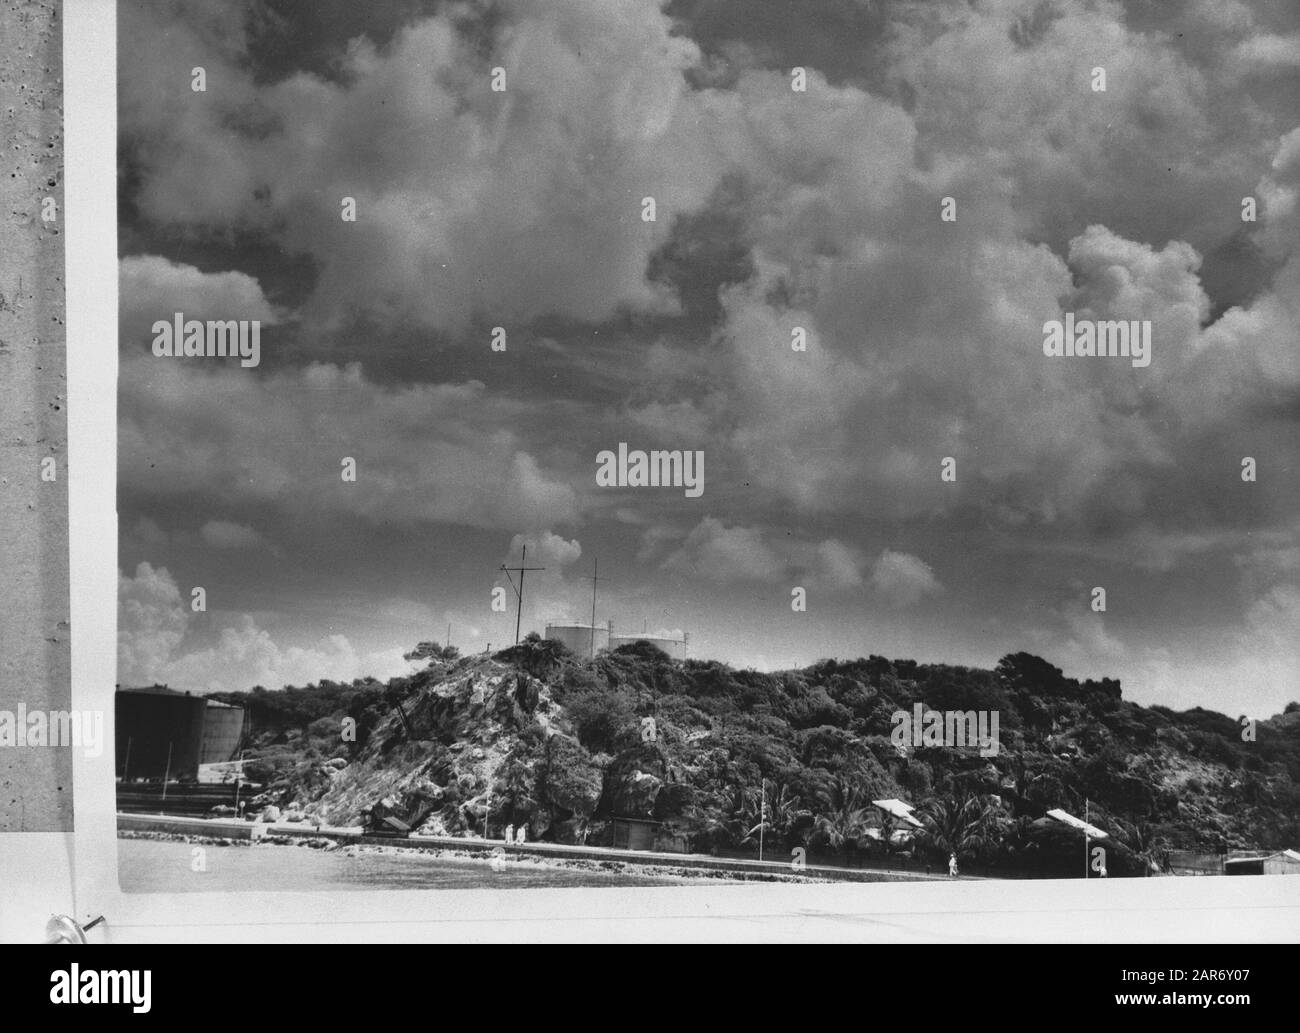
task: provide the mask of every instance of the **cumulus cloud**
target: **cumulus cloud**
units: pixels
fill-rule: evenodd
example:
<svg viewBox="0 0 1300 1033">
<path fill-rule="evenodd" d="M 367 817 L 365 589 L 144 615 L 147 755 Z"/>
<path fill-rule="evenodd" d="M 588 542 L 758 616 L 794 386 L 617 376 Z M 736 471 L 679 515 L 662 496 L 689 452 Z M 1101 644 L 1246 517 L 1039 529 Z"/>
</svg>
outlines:
<svg viewBox="0 0 1300 1033">
<path fill-rule="evenodd" d="M 816 546 L 819 574 L 834 588 L 847 590 L 861 587 L 864 582 L 863 574 L 864 558 L 861 550 L 834 539 L 829 539 L 820 543 Z"/>
<path fill-rule="evenodd" d="M 1204 499 L 1214 475 L 1201 458 L 1207 434 L 1239 428 L 1300 383 L 1300 358 L 1288 337 L 1300 277 L 1284 266 L 1270 291 L 1207 326 L 1210 302 L 1198 275 L 1202 257 L 1183 241 L 1157 247 L 1131 240 L 1097 224 L 1073 238 L 1065 257 L 1020 241 L 984 239 L 965 258 L 898 245 L 869 270 L 841 281 L 826 276 L 812 253 L 784 266 L 761 262 L 754 282 L 725 292 L 715 379 L 730 404 L 713 418 L 747 479 L 808 512 L 884 512 L 902 518 L 980 507 L 1000 522 L 1124 528 L 1149 517 L 1174 526 L 1187 519 L 1189 498 Z M 1042 325 L 1068 311 L 1083 319 L 1151 320 L 1153 360 L 1147 370 L 1119 369 L 1116 360 L 1053 359 L 1042 355 Z M 818 283 L 792 308 L 782 298 L 782 286 L 801 276 Z M 809 328 L 809 354 L 789 351 L 790 328 Z M 940 461 L 955 456 L 959 474 L 951 485 L 939 479 Z M 918 299 L 905 309 L 882 299 L 891 289 Z M 1276 481 L 1261 490 L 1278 504 L 1284 491 Z"/>
<path fill-rule="evenodd" d="M 590 583 L 583 587 L 580 574 L 572 569 L 583 553 L 581 543 L 575 539 L 570 540 L 549 530 L 514 535 L 501 564 L 507 568 L 519 567 L 523 558 L 527 567 L 544 569 L 527 571 L 524 576 L 523 620 L 540 631 L 546 622 L 555 619 L 576 619 L 584 613 L 589 620 Z M 513 618 L 520 575 L 513 571 L 509 575 L 502 571 L 495 584 L 506 592 L 509 614 Z"/>
<path fill-rule="evenodd" d="M 942 587 L 927 564 L 913 555 L 885 549 L 873 564 L 870 580 L 871 586 L 888 605 L 901 608 L 913 606 L 925 598 L 941 591 Z"/>
<path fill-rule="evenodd" d="M 672 214 L 700 206 L 712 187 L 707 129 L 701 120 L 704 98 L 690 90 L 682 73 L 700 60 L 697 49 L 654 4 L 623 0 L 594 4 L 571 0 L 540 5 L 514 0 L 498 5 L 494 52 L 483 57 L 460 29 L 458 5 L 403 27 L 384 49 L 360 36 L 349 46 L 335 80 L 302 72 L 259 89 L 248 68 L 245 26 L 227 26 L 219 47 L 203 24 L 157 4 L 124 11 L 121 32 L 157 41 L 155 68 L 123 68 L 122 124 L 137 161 L 149 171 L 137 201 L 146 219 L 197 227 L 237 227 L 272 233 L 291 249 L 310 253 L 321 264 L 320 280 L 303 314 L 316 326 L 334 325 L 358 310 L 386 320 L 412 319 L 455 332 L 478 313 L 500 324 L 553 312 L 597 320 L 627 304 L 669 310 L 673 298 L 645 278 L 646 260 L 664 238 Z M 210 89 L 197 100 L 187 90 L 191 65 L 206 64 Z M 654 223 L 641 220 L 641 198 L 654 196 L 659 209 Z M 507 89 L 493 93 L 490 84 L 494 67 L 505 68 Z M 355 223 L 340 219 L 344 196 L 358 204 Z M 176 89 L 157 89 L 159 78 L 176 82 Z"/>
<path fill-rule="evenodd" d="M 125 685 L 149 684 L 158 680 L 184 637 L 187 625 L 187 611 L 173 577 L 165 567 L 154 568 L 150 563 L 141 562 L 131 578 L 119 572 L 118 605 L 118 682 Z"/>
<path fill-rule="evenodd" d="M 533 565 L 538 565 L 561 571 L 578 560 L 582 553 L 581 544 L 576 540 L 568 540 L 548 530 L 539 533 L 515 535 L 511 540 L 507 562 L 513 561 L 521 557 L 525 547 L 531 550 Z"/>
<path fill-rule="evenodd" d="M 326 678 L 345 682 L 363 676 L 387 678 L 410 670 L 399 649 L 359 655 L 345 635 L 329 635 L 313 646 L 281 646 L 248 614 L 238 615 L 233 626 L 223 627 L 215 645 L 182 650 L 191 615 L 171 572 L 142 561 L 133 576 L 119 575 L 118 683 L 129 686 L 161 683 L 194 691 L 245 691 L 257 685 L 275 690 L 289 684 L 300 685 Z"/>
<path fill-rule="evenodd" d="M 328 679 L 347 682 L 360 677 L 373 676 L 383 679 L 408 672 L 411 665 L 401 659 L 401 649 L 360 656 L 346 636 L 339 634 L 326 636 L 317 645 L 308 647 L 281 647 L 248 613 L 239 616 L 235 626 L 222 628 L 217 645 L 179 655 L 164 667 L 164 681 L 171 685 L 193 687 L 207 691 L 239 691 L 258 685 L 273 689 Z"/>
<path fill-rule="evenodd" d="M 172 320 L 177 311 L 189 319 L 258 320 L 269 326 L 279 318 L 255 278 L 238 270 L 206 273 L 188 264 L 178 263 L 157 255 L 138 255 L 124 257 L 119 264 L 119 287 L 121 302 L 119 324 L 123 343 L 149 343 L 152 339 L 150 328 L 157 319 Z"/>
<path fill-rule="evenodd" d="M 1198 350 L 1278 321 L 1266 298 L 1228 315 L 1211 338 L 1198 333 L 1211 303 L 1198 277 L 1202 255 L 1184 239 L 1156 247 L 1120 233 L 1096 216 L 1141 225 L 1157 238 L 1172 226 L 1208 242 L 1238 231 L 1239 183 L 1264 152 L 1236 145 L 1248 122 L 1207 103 L 1217 66 L 1200 68 L 1170 41 L 1125 26 L 1114 5 L 1060 6 L 1017 30 L 1024 4 L 898 6 L 882 52 L 914 98 L 910 108 L 812 72 L 807 94 L 791 92 L 786 73 L 745 67 L 727 89 L 687 90 L 682 75 L 701 55 L 652 5 L 600 5 L 597 11 L 575 1 L 540 8 L 506 5 L 493 44 L 512 85 L 493 95 L 484 59 L 468 51 L 453 13 L 416 21 L 381 50 L 360 39 L 335 80 L 298 73 L 259 90 L 238 60 L 245 37 L 214 13 L 174 26 L 177 60 L 213 48 L 227 88 L 200 107 L 138 83 L 124 101 L 148 173 L 140 204 L 161 222 L 283 226 L 325 269 L 310 311 L 373 309 L 415 321 L 462 323 L 476 307 L 524 320 L 549 309 L 592 320 L 623 303 L 657 309 L 644 269 L 675 215 L 707 206 L 724 176 L 740 174 L 748 196 L 742 230 L 758 272 L 723 295 L 724 324 L 707 373 L 722 385 L 707 403 L 661 397 L 626 408 L 634 424 L 709 441 L 749 480 L 811 512 L 856 512 L 883 495 L 900 518 L 975 503 L 1014 522 L 1137 519 L 1149 503 L 1178 508 L 1167 483 L 1145 495 L 1146 472 L 1178 462 L 1167 412 L 1135 412 L 1137 392 L 1156 384 L 1171 409 L 1210 390 L 1212 371 L 1187 368 Z M 1035 351 L 1042 320 L 1058 315 L 1063 302 L 1081 311 L 1154 319 L 1157 359 L 1141 385 L 1106 368 L 1044 363 Z M 639 200 L 659 174 L 672 178 L 670 215 L 654 225 L 619 221 L 602 208 L 605 189 Z M 1248 11 L 1228 19 L 1199 8 L 1184 13 L 1198 31 L 1238 43 L 1254 39 Z M 944 490 L 930 473 L 941 457 L 980 455 L 979 474 Z M 363 189 L 371 190 L 355 225 L 324 205 Z M 1273 222 L 1287 206 L 1286 161 L 1271 178 Z M 961 197 L 958 223 L 942 227 L 934 203 L 945 192 Z M 1177 152 L 1176 181 L 1132 175 Z M 194 196 L 205 170 L 244 185 Z M 242 173 L 211 161 L 214 138 L 240 156 Z M 1288 353 L 1241 352 L 1235 362 L 1286 366 Z M 536 497 L 529 457 L 512 460 L 522 494 Z M 174 111 L 180 125 L 155 140 L 157 105 Z M 1087 88 L 1094 62 L 1110 73 L 1106 94 Z M 560 488 L 542 502 L 552 521 L 568 500 Z M 808 352 L 788 350 L 793 326 L 808 330 Z M 1188 210 L 1214 215 L 1214 231 L 1187 223 Z M 229 132 L 234 111 L 259 131 Z M 681 366 L 652 367 L 651 377 L 674 379 Z M 426 122 L 440 131 L 422 136 L 405 130 Z M 1058 252 L 1027 240 L 1054 238 Z M 599 154 L 596 170 L 577 158 Z"/>
<path fill-rule="evenodd" d="M 1300 236 L 1300 130 L 1299 126 L 1281 138 L 1267 174 L 1261 179 L 1257 191 L 1262 199 L 1264 211 L 1261 243 L 1275 257 L 1285 259 L 1295 254 Z"/>
<path fill-rule="evenodd" d="M 966 196 L 973 187 L 984 205 L 993 201 L 1022 233 L 1063 241 L 1086 222 L 1119 220 L 1144 226 L 1146 239 L 1166 239 L 1194 228 L 1196 245 L 1233 232 L 1230 200 L 1243 174 L 1261 159 L 1260 113 L 1249 95 L 1234 87 L 1241 67 L 1226 59 L 1229 48 L 1250 37 L 1250 12 L 1238 10 L 1232 18 L 1224 4 L 1172 5 L 1182 9 L 1140 26 L 1141 15 L 1118 2 L 1029 6 L 1019 0 L 995 0 L 975 10 L 960 4 L 908 5 L 912 16 L 889 38 L 888 51 L 893 73 L 914 91 L 913 111 L 924 150 L 949 159 L 936 167 Z M 1106 70 L 1106 92 L 1093 92 L 1090 79 L 1096 66 Z M 1185 199 L 1191 195 L 1207 201 L 1189 218 Z M 1180 41 L 1190 37 L 1196 51 Z"/>
<path fill-rule="evenodd" d="M 1210 303 L 1196 275 L 1202 259 L 1190 245 L 1175 240 L 1161 249 L 1126 240 L 1104 226 L 1092 225 L 1070 242 L 1068 261 L 1079 287 L 1066 303 L 1080 318 L 1133 320 L 1158 317 L 1162 349 L 1177 355 L 1180 346 L 1195 334 L 1209 313 Z"/>
<path fill-rule="evenodd" d="M 783 563 L 765 542 L 761 530 L 752 527 L 728 526 L 718 519 L 707 516 L 688 534 L 684 542 L 663 563 L 664 569 L 691 579 L 711 583 L 723 583 L 739 581 L 769 581 L 781 575 Z"/>
<path fill-rule="evenodd" d="M 743 467 L 745 479 L 809 513 L 884 513 L 900 518 L 981 510 L 995 523 L 1117 530 L 1149 518 L 1170 526 L 1196 522 L 1214 475 L 1200 458 L 1208 435 L 1252 420 L 1258 407 L 1280 405 L 1300 375 L 1300 359 L 1284 328 L 1293 320 L 1297 277 L 1284 267 L 1269 288 L 1206 328 L 1213 309 L 1198 241 L 1216 247 L 1240 234 L 1241 189 L 1277 149 L 1261 191 L 1267 213 L 1258 238 L 1274 253 L 1294 235 L 1294 137 L 1277 144 L 1248 127 L 1262 117 L 1208 56 L 1186 54 L 1172 40 L 1126 27 L 1115 5 L 1060 5 L 1022 33 L 1011 31 L 1026 5 L 994 2 L 976 10 L 960 5 L 906 5 L 886 48 L 914 100 L 909 113 L 854 88 L 816 89 L 801 109 L 773 73 L 746 71 L 732 93 L 793 142 L 745 165 L 757 202 L 744 226 L 757 270 L 749 282 L 726 289 L 711 376 L 722 402 L 706 411 L 712 436 L 729 450 L 714 470 Z M 1152 320 L 1153 366 L 1139 373 L 1110 364 L 1045 360 L 1041 353 L 1041 325 L 1067 310 L 1085 318 Z M 1207 8 L 1184 12 L 1201 34 L 1237 41 L 1251 36 L 1248 10 L 1226 19 Z M 947 193 L 959 199 L 957 223 L 940 224 L 937 199 Z M 723 137 L 734 154 L 748 154 L 758 130 Z M 936 474 L 943 456 L 958 459 L 958 480 L 945 486 Z M 1110 83 L 1102 95 L 1087 85 L 1094 65 L 1105 65 Z M 791 353 L 789 332 L 798 325 L 808 332 L 808 352 Z M 837 132 L 836 120 L 860 124 L 862 132 Z M 1278 484 L 1262 489 L 1278 505 Z M 855 144 L 872 140 L 870 160 Z"/>
</svg>

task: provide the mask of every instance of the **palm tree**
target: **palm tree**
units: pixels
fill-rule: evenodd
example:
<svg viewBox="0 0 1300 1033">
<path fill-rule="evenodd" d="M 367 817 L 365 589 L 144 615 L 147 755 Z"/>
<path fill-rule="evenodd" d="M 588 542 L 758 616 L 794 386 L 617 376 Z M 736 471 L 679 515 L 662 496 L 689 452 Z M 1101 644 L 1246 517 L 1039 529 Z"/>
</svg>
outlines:
<svg viewBox="0 0 1300 1033">
<path fill-rule="evenodd" d="M 761 829 L 765 835 L 770 829 L 760 790 L 751 789 L 738 790 L 738 806 L 736 817 L 740 833 L 739 843 L 758 843 Z"/>
<path fill-rule="evenodd" d="M 768 832 L 783 838 L 787 836 L 799 820 L 809 817 L 809 810 L 800 806 L 801 801 L 786 783 L 773 783 L 773 793 L 767 797 L 767 810 Z"/>
<path fill-rule="evenodd" d="M 825 835 L 833 850 L 843 847 L 847 860 L 851 860 L 851 848 L 868 827 L 871 807 L 868 803 L 864 804 L 864 796 L 859 785 L 849 782 L 840 774 L 823 797 L 824 810 L 816 818 L 816 829 Z"/>
<path fill-rule="evenodd" d="M 880 812 L 874 827 L 878 828 L 880 837 L 879 841 L 882 854 L 887 858 L 892 850 L 893 842 L 893 836 L 899 824 L 893 815 L 886 812 Z"/>
<path fill-rule="evenodd" d="M 1117 839 L 1143 861 L 1147 874 L 1168 870 L 1170 843 L 1167 838 L 1157 832 L 1155 826 L 1145 821 L 1129 822 L 1119 818 L 1111 818 L 1118 833 Z"/>
<path fill-rule="evenodd" d="M 921 840 L 946 855 L 955 854 L 960 859 L 977 854 L 990 843 L 993 822 L 997 813 L 996 809 L 976 796 L 969 796 L 960 801 L 948 798 L 934 797 L 926 801 L 917 812 L 925 828 L 919 834 Z"/>
<path fill-rule="evenodd" d="M 710 817 L 707 826 L 710 839 L 715 845 L 720 838 L 731 847 L 740 846 L 750 838 L 751 826 L 757 818 L 758 806 L 758 799 L 756 795 L 750 801 L 749 794 L 739 784 L 735 784 L 727 812 Z"/>
<path fill-rule="evenodd" d="M 758 842 L 761 829 L 769 845 L 783 846 L 791 829 L 799 818 L 807 816 L 808 812 L 799 807 L 799 800 L 785 783 L 773 783 L 771 795 L 751 789 L 744 793 L 744 821 L 750 825 L 743 839 L 744 842 Z"/>
</svg>

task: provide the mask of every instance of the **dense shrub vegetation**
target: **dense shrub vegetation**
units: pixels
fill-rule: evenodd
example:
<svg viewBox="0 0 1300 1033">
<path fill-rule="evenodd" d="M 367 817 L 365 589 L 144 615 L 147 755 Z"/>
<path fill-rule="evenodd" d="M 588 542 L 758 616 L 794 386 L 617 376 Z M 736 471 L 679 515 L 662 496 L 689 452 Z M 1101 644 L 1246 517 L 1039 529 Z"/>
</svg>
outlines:
<svg viewBox="0 0 1300 1033">
<path fill-rule="evenodd" d="M 216 695 L 248 708 L 250 775 L 285 798 L 341 800 L 323 763 L 355 765 L 353 801 L 378 784 L 410 784 L 438 804 L 438 825 L 452 833 L 473 828 L 483 817 L 531 826 L 533 838 L 579 840 L 605 835 L 611 817 L 655 818 L 675 841 L 697 850 L 752 851 L 761 831 L 770 852 L 803 847 L 850 862 L 904 852 L 941 864 L 950 852 L 990 870 L 1077 873 L 1081 858 L 1079 834 L 1041 819 L 1049 807 L 1082 814 L 1112 833 L 1106 860 L 1112 876 L 1159 869 L 1169 850 L 1300 847 L 1300 705 L 1255 724 L 1253 742 L 1239 719 L 1198 708 L 1181 713 L 1127 702 L 1117 680 L 1077 681 L 1041 658 L 1023 653 L 1005 656 L 993 671 L 878 657 L 821 661 L 803 670 L 761 673 L 703 660 L 674 661 L 646 642 L 580 661 L 557 643 L 531 638 L 492 657 L 463 658 L 425 642 L 413 654 L 429 665 L 417 674 L 382 684 L 372 679 Z M 893 713 L 923 709 L 998 712 L 1000 750 L 983 757 L 977 748 L 899 746 L 890 739 Z M 890 796 L 916 805 L 927 829 L 914 844 L 898 839 L 896 825 L 870 802 Z M 339 736 L 343 719 L 352 718 L 354 739 Z"/>
</svg>

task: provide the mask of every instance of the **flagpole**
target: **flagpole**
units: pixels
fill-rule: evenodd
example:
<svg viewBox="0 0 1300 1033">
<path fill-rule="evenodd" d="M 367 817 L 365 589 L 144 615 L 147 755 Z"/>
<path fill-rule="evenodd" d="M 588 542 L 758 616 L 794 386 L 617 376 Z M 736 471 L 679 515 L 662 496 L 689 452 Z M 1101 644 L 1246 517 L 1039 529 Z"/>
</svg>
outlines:
<svg viewBox="0 0 1300 1033">
<path fill-rule="evenodd" d="M 170 768 L 170 761 L 172 754 L 173 742 L 169 741 L 168 751 L 164 777 L 162 788 L 162 800 L 165 805 L 167 791 L 167 782 L 169 778 Z"/>
</svg>

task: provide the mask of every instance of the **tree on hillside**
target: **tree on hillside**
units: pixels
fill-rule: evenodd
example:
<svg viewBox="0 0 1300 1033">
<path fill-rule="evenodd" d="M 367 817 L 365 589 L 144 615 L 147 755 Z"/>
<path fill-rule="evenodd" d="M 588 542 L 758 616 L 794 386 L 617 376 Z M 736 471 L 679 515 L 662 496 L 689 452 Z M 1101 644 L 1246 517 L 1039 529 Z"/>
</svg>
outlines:
<svg viewBox="0 0 1300 1033">
<path fill-rule="evenodd" d="M 770 782 L 765 793 L 752 788 L 744 792 L 744 819 L 748 827 L 742 841 L 757 843 L 760 837 L 760 831 L 767 847 L 784 847 L 797 823 L 809 816 L 809 812 L 800 807 L 800 801 L 787 784 Z"/>
<path fill-rule="evenodd" d="M 637 724 L 632 702 L 622 690 L 597 690 L 573 691 L 565 699 L 565 709 L 582 745 L 595 752 L 615 752 L 623 746 L 629 745 L 629 738 L 635 739 Z"/>
<path fill-rule="evenodd" d="M 577 820 L 577 832 L 580 840 L 585 840 L 587 822 L 595 811 L 601 796 L 603 781 L 601 766 L 593 756 L 576 740 L 562 734 L 553 734 L 546 738 L 539 787 L 544 801 L 550 805 L 553 819 L 564 820 L 570 817 Z"/>
<path fill-rule="evenodd" d="M 879 837 L 877 844 L 879 851 L 884 858 L 888 859 L 894 847 L 893 838 L 896 831 L 901 827 L 901 823 L 892 815 L 886 812 L 878 811 L 872 817 L 871 827 L 877 829 Z"/>
<path fill-rule="evenodd" d="M 833 849 L 844 849 L 847 862 L 851 863 L 852 853 L 858 839 L 865 833 L 870 821 L 870 804 L 860 784 L 843 775 L 838 775 L 823 795 L 815 826 Z"/>
<path fill-rule="evenodd" d="M 432 641 L 420 641 L 412 651 L 403 654 L 403 659 L 410 661 L 430 660 L 432 662 L 456 660 L 460 655 L 458 648 L 451 644 L 441 645 Z"/>
<path fill-rule="evenodd" d="M 975 856 L 990 844 L 995 809 L 976 796 L 969 796 L 959 801 L 951 798 L 934 797 L 922 804 L 917 813 L 925 828 L 919 835 L 920 841 L 943 855 L 956 854 L 959 860 Z"/>
<path fill-rule="evenodd" d="M 494 659 L 502 662 L 514 664 L 536 678 L 549 679 L 557 673 L 564 659 L 573 656 L 562 642 L 554 639 L 544 639 L 535 632 L 529 632 L 519 644 L 507 647 L 494 654 Z"/>
<path fill-rule="evenodd" d="M 720 843 L 729 847 L 738 847 L 746 841 L 757 811 L 757 801 L 750 802 L 743 787 L 738 784 L 731 784 L 729 795 L 720 800 L 723 808 L 708 817 L 706 828 L 708 841 L 715 849 Z M 727 786 L 721 787 L 723 793 L 727 793 Z"/>
<path fill-rule="evenodd" d="M 1117 841 L 1130 850 L 1141 860 L 1148 874 L 1168 871 L 1171 845 L 1167 837 L 1159 833 L 1156 826 L 1146 821 L 1130 822 L 1118 817 L 1112 817 L 1111 824 L 1114 828 Z"/>
<path fill-rule="evenodd" d="M 1031 693 L 1040 697 L 1058 697 L 1072 695 L 1077 691 L 1077 682 L 1064 676 L 1061 670 L 1040 657 L 1022 652 L 1001 657 L 995 671 L 996 676 L 1006 688 Z"/>
</svg>

